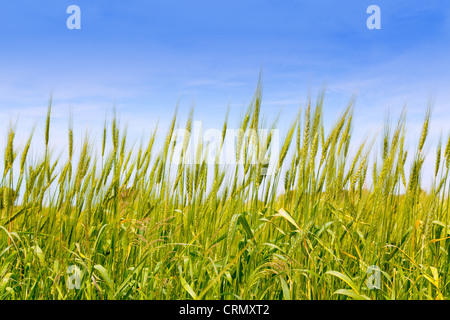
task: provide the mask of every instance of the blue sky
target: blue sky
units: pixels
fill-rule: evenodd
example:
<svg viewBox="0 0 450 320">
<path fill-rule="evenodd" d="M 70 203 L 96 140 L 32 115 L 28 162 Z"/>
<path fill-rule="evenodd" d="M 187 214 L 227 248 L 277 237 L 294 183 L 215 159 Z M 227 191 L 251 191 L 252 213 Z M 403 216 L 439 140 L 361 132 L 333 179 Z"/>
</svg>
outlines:
<svg viewBox="0 0 450 320">
<path fill-rule="evenodd" d="M 54 143 L 64 143 L 69 106 L 73 113 L 76 127 L 84 129 L 87 125 L 94 129 L 102 126 L 105 113 L 115 103 L 122 117 L 136 133 L 150 132 L 158 120 L 163 129 L 177 105 L 184 116 L 194 103 L 196 119 L 206 121 L 209 126 L 220 126 L 229 104 L 231 108 L 231 119 L 236 120 L 253 95 L 259 72 L 263 69 L 263 111 L 268 118 L 282 110 L 281 123 L 289 122 L 304 103 L 309 91 L 314 97 L 326 81 L 325 116 L 330 124 L 343 109 L 356 91 L 355 128 L 356 136 L 379 129 L 389 109 L 394 118 L 407 103 L 410 134 L 417 135 L 430 94 L 435 98 L 432 137 L 436 140 L 441 131 L 448 135 L 450 116 L 450 58 L 450 3 L 442 1 L 329 0 L 313 1 L 235 0 L 223 1 L 149 1 L 51 0 L 32 1 L 19 0 L 0 3 L 0 125 L 4 127 L 19 116 L 18 128 L 26 138 L 30 124 L 37 119 L 42 125 L 50 90 L 54 99 Z M 81 8 L 81 30 L 70 30 L 66 28 L 67 6 L 75 4 Z M 368 30 L 366 8 L 373 3 L 381 8 L 381 30 Z"/>
</svg>

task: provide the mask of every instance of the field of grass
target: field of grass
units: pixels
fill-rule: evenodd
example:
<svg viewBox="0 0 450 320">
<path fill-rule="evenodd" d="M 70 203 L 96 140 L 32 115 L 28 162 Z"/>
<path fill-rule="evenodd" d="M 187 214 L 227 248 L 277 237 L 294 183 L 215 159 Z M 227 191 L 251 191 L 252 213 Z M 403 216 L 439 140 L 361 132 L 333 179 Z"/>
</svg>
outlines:
<svg viewBox="0 0 450 320">
<path fill-rule="evenodd" d="M 182 160 L 176 166 L 170 165 L 175 150 L 174 133 L 179 125 L 191 132 L 193 122 L 192 113 L 185 125 L 178 122 L 176 113 L 169 128 L 159 128 L 140 145 L 133 148 L 129 145 L 126 132 L 115 117 L 106 123 L 98 149 L 87 139 L 74 150 L 73 129 L 69 124 L 66 161 L 53 155 L 49 133 L 51 118 L 51 103 L 48 112 L 44 141 L 39 158 L 29 155 L 33 134 L 25 146 L 16 148 L 14 128 L 6 130 L 6 146 L 0 193 L 0 299 L 445 299 L 450 296 L 449 273 L 450 259 L 449 192 L 450 138 L 438 145 L 433 186 L 426 192 L 421 188 L 425 144 L 430 123 L 430 108 L 426 110 L 423 128 L 414 151 L 405 148 L 405 114 L 392 126 L 387 125 L 379 138 L 383 145 L 381 154 L 376 153 L 373 140 L 354 146 L 351 142 L 353 101 L 330 128 L 323 128 L 323 94 L 319 94 L 317 101 L 308 103 L 297 116 L 282 138 L 280 150 L 272 149 L 272 136 L 238 134 L 235 157 L 242 162 L 237 166 L 205 163 L 208 146 L 198 141 L 195 164 Z M 261 91 L 260 86 L 240 125 L 241 132 L 264 128 L 260 117 Z M 369 266 L 380 268 L 380 288 L 370 288 Z M 279 160 L 269 173 L 265 174 L 265 160 L 276 151 Z M 189 142 L 186 134 L 181 150 L 181 159 L 186 159 Z M 166 141 L 158 151 L 154 145 L 157 138 Z M 228 123 L 225 119 L 222 132 L 224 140 Z"/>
</svg>

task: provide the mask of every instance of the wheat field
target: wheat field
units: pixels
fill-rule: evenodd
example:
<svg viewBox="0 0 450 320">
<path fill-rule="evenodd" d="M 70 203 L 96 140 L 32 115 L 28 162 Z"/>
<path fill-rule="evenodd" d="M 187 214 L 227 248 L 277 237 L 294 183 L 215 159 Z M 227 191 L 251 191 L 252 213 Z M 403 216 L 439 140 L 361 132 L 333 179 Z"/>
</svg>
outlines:
<svg viewBox="0 0 450 320">
<path fill-rule="evenodd" d="M 169 128 L 157 129 L 138 146 L 130 146 L 126 131 L 115 116 L 105 124 L 98 150 L 88 137 L 80 146 L 74 146 L 73 127 L 70 122 L 67 138 L 68 155 L 56 157 L 50 141 L 51 102 L 48 107 L 44 144 L 38 157 L 30 157 L 33 132 L 24 146 L 16 147 L 14 126 L 5 130 L 6 144 L 0 191 L 0 299 L 349 299 L 446 299 L 450 296 L 449 275 L 450 258 L 449 193 L 450 137 L 441 140 L 436 151 L 436 162 L 432 187 L 425 191 L 422 186 L 425 149 L 430 123 L 431 107 L 426 108 L 422 131 L 413 150 L 406 148 L 406 115 L 402 113 L 395 125 L 385 124 L 385 129 L 378 138 L 382 145 L 378 153 L 371 139 L 355 146 L 351 141 L 354 103 L 353 98 L 330 129 L 323 126 L 323 92 L 303 106 L 283 137 L 279 149 L 272 149 L 272 135 L 260 136 L 257 129 L 278 127 L 276 120 L 267 128 L 261 120 L 261 88 L 260 84 L 240 124 L 234 156 L 239 164 L 233 166 L 207 162 L 208 145 L 196 140 L 195 162 L 183 161 L 171 166 L 175 151 L 175 134 L 180 126 L 190 134 L 193 123 L 193 113 L 181 124 L 175 113 Z M 182 141 L 180 159 L 186 160 L 190 144 L 188 133 Z M 278 160 L 268 173 L 265 160 L 275 152 Z M 223 147 L 229 123 L 225 118 L 219 148 Z M 372 282 L 370 269 L 378 268 L 378 282 Z M 160 149 L 154 147 L 157 139 L 164 141 Z"/>
</svg>

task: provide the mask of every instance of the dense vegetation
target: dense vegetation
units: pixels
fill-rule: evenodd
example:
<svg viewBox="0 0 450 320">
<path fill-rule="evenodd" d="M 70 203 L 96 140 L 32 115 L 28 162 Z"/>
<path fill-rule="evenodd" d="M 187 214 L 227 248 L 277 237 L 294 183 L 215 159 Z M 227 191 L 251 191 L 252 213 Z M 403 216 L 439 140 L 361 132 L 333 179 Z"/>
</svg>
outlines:
<svg viewBox="0 0 450 320">
<path fill-rule="evenodd" d="M 260 120 L 261 90 L 260 85 L 240 124 L 241 133 L 236 140 L 236 159 L 241 159 L 241 164 L 233 166 L 218 163 L 209 167 L 205 161 L 209 146 L 197 141 L 196 162 L 182 161 L 175 166 L 170 164 L 175 152 L 174 133 L 179 125 L 176 113 L 165 137 L 157 130 L 137 147 L 128 145 L 127 134 L 114 116 L 104 127 L 103 136 L 98 146 L 87 138 L 74 156 L 73 129 L 69 124 L 67 161 L 53 155 L 49 135 L 51 102 L 48 110 L 43 151 L 39 158 L 33 160 L 29 153 L 33 133 L 24 147 L 16 148 L 14 127 L 7 131 L 4 165 L 0 188 L 0 299 L 444 299 L 450 296 L 449 180 L 450 142 L 438 147 L 434 179 L 431 189 L 424 192 L 421 187 L 424 146 L 428 134 L 430 111 L 428 107 L 418 145 L 413 152 L 405 147 L 405 113 L 394 126 L 387 123 L 379 139 L 382 143 L 381 154 L 376 153 L 373 140 L 355 146 L 351 144 L 353 100 L 330 129 L 323 126 L 323 94 L 319 95 L 316 102 L 309 101 L 287 130 L 279 150 L 272 149 L 272 135 L 260 136 L 256 129 L 264 128 Z M 367 288 L 368 266 L 378 266 L 381 271 L 381 288 Z M 266 160 L 277 151 L 278 162 L 266 175 Z M 73 264 L 81 270 L 80 289 L 70 288 L 76 273 Z M 186 134 L 181 149 L 181 159 L 187 158 L 190 144 Z M 191 133 L 193 118 L 191 113 L 184 128 Z M 157 138 L 165 141 L 159 151 L 154 146 Z M 229 123 L 224 121 L 222 147 Z"/>
</svg>

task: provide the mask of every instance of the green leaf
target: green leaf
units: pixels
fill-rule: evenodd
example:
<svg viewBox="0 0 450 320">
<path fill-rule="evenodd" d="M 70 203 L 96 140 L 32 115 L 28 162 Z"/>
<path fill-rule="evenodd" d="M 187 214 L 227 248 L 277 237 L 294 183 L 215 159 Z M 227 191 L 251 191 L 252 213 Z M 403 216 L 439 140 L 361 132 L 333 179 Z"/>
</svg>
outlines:
<svg viewBox="0 0 450 320">
<path fill-rule="evenodd" d="M 352 298 L 356 300 L 370 300 L 370 298 L 364 295 L 361 295 L 352 290 L 344 289 L 340 289 L 336 291 L 332 294 L 340 294 L 345 295 Z"/>
<path fill-rule="evenodd" d="M 299 231 L 300 231 L 300 227 L 298 225 L 292 217 L 287 211 L 282 208 L 278 211 L 278 213 L 273 216 L 276 217 L 281 217 L 285 219 L 291 224 Z"/>
<path fill-rule="evenodd" d="M 5 290 L 8 283 L 10 279 L 13 274 L 11 273 L 7 273 L 0 282 L 0 294 L 2 294 Z"/>
<path fill-rule="evenodd" d="M 111 280 L 107 270 L 101 265 L 95 265 L 94 268 L 98 271 L 105 282 L 112 288 L 113 284 Z"/>
<path fill-rule="evenodd" d="M 254 237 L 253 233 L 245 217 L 241 215 L 240 215 L 238 219 L 249 239 L 253 239 Z"/>
<path fill-rule="evenodd" d="M 348 276 L 337 271 L 327 271 L 326 274 L 329 274 L 337 277 L 342 280 L 346 283 L 359 295 L 359 291 L 357 286 L 353 281 L 353 280 L 348 277 Z"/>
<path fill-rule="evenodd" d="M 181 284 L 183 287 L 189 294 L 194 300 L 197 300 L 197 295 L 192 288 L 182 276 L 180 274 L 180 278 Z"/>
<path fill-rule="evenodd" d="M 44 262 L 44 255 L 40 247 L 36 245 L 37 246 L 32 246 L 31 248 L 38 258 L 41 263 L 44 264 L 45 260 Z"/>
<path fill-rule="evenodd" d="M 285 300 L 291 300 L 291 298 L 290 291 L 288 285 L 286 281 L 283 277 L 278 278 L 280 279 L 281 284 L 283 292 L 283 296 Z"/>
<path fill-rule="evenodd" d="M 228 253 L 230 252 L 229 248 L 230 249 L 237 229 L 237 224 L 240 214 L 236 214 L 232 216 L 229 227 L 228 231 L 227 240 L 226 242 L 227 248 L 226 248 Z"/>
</svg>

